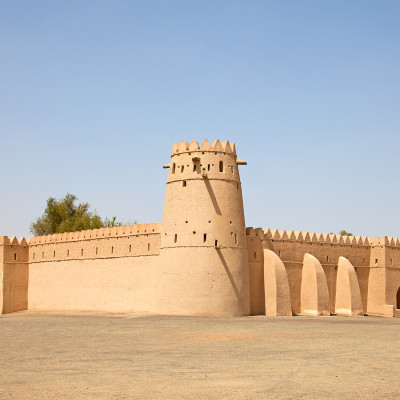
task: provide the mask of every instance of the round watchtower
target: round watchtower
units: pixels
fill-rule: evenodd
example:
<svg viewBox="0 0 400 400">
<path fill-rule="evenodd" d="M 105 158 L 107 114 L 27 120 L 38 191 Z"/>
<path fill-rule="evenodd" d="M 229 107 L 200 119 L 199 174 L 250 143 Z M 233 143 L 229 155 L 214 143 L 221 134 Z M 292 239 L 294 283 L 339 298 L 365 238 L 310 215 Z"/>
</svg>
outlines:
<svg viewBox="0 0 400 400">
<path fill-rule="evenodd" d="M 249 276 L 245 225 L 241 185 L 239 176 L 238 165 L 245 163 L 237 158 L 234 144 L 217 140 L 211 145 L 206 139 L 200 149 L 198 142 L 174 144 L 170 164 L 163 166 L 169 170 L 163 219 L 158 280 L 158 312 L 165 314 L 206 315 L 219 315 L 232 316 L 249 315 Z"/>
</svg>

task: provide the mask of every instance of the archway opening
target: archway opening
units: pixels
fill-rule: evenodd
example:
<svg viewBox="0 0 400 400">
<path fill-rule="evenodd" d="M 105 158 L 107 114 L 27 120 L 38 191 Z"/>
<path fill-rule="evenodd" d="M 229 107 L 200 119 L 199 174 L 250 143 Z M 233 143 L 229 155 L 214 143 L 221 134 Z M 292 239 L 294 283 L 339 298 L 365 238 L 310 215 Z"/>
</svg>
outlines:
<svg viewBox="0 0 400 400">
<path fill-rule="evenodd" d="M 396 299 L 396 308 L 399 309 L 400 309 L 400 287 L 397 292 Z"/>
</svg>

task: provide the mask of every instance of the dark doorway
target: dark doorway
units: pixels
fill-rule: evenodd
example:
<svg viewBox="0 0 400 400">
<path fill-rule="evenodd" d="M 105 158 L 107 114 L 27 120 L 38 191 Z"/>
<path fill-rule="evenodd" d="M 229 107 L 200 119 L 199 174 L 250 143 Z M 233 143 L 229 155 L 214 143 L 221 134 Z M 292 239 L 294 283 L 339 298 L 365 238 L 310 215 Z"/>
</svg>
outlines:
<svg viewBox="0 0 400 400">
<path fill-rule="evenodd" d="M 400 287 L 397 292 L 396 299 L 396 308 L 399 309 L 400 309 Z"/>
</svg>

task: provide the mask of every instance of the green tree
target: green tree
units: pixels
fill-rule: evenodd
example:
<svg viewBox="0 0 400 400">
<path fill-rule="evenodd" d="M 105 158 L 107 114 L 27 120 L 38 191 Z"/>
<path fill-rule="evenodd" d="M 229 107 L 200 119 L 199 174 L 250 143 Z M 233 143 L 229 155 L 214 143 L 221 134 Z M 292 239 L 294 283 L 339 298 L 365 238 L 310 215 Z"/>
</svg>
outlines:
<svg viewBox="0 0 400 400">
<path fill-rule="evenodd" d="M 95 211 L 90 211 L 90 207 L 89 203 L 77 203 L 78 199 L 76 196 L 68 193 L 65 197 L 59 200 L 51 197 L 47 200 L 47 204 L 43 215 L 30 225 L 30 230 L 35 236 L 39 236 L 57 233 L 77 231 L 92 229 L 96 229 L 107 226 L 120 226 L 123 222 L 117 222 L 115 216 L 111 220 L 105 219 L 104 222 Z"/>
<path fill-rule="evenodd" d="M 117 221 L 117 217 L 115 216 L 110 219 L 107 217 L 104 219 L 103 224 L 104 222 L 104 227 L 118 227 L 124 225 L 133 225 L 137 224 L 137 221 L 135 220 L 130 220 L 122 222 L 123 221 Z"/>
<path fill-rule="evenodd" d="M 353 234 L 349 232 L 348 232 L 345 230 L 341 230 L 339 233 L 340 235 L 345 236 L 353 236 Z"/>
</svg>

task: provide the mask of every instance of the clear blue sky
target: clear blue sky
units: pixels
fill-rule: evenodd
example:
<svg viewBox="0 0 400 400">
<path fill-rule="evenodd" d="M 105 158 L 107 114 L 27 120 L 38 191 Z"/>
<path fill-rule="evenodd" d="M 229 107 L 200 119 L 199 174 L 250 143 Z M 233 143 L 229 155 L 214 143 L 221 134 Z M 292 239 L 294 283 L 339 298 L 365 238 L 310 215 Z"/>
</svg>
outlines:
<svg viewBox="0 0 400 400">
<path fill-rule="evenodd" d="M 400 237 L 400 1 L 230 1 L 38 1 L 1 0 L 0 5 L 0 235 L 29 236 L 29 224 L 41 215 L 48 197 L 61 197 L 69 192 L 90 203 L 102 217 L 116 215 L 121 219 L 135 219 L 142 223 L 161 221 L 167 173 L 161 166 L 168 162 L 174 141 L 213 139 L 236 141 L 239 157 L 247 161 L 249 166 L 241 167 L 247 226 L 336 233 L 343 228 L 358 235 Z"/>
</svg>

